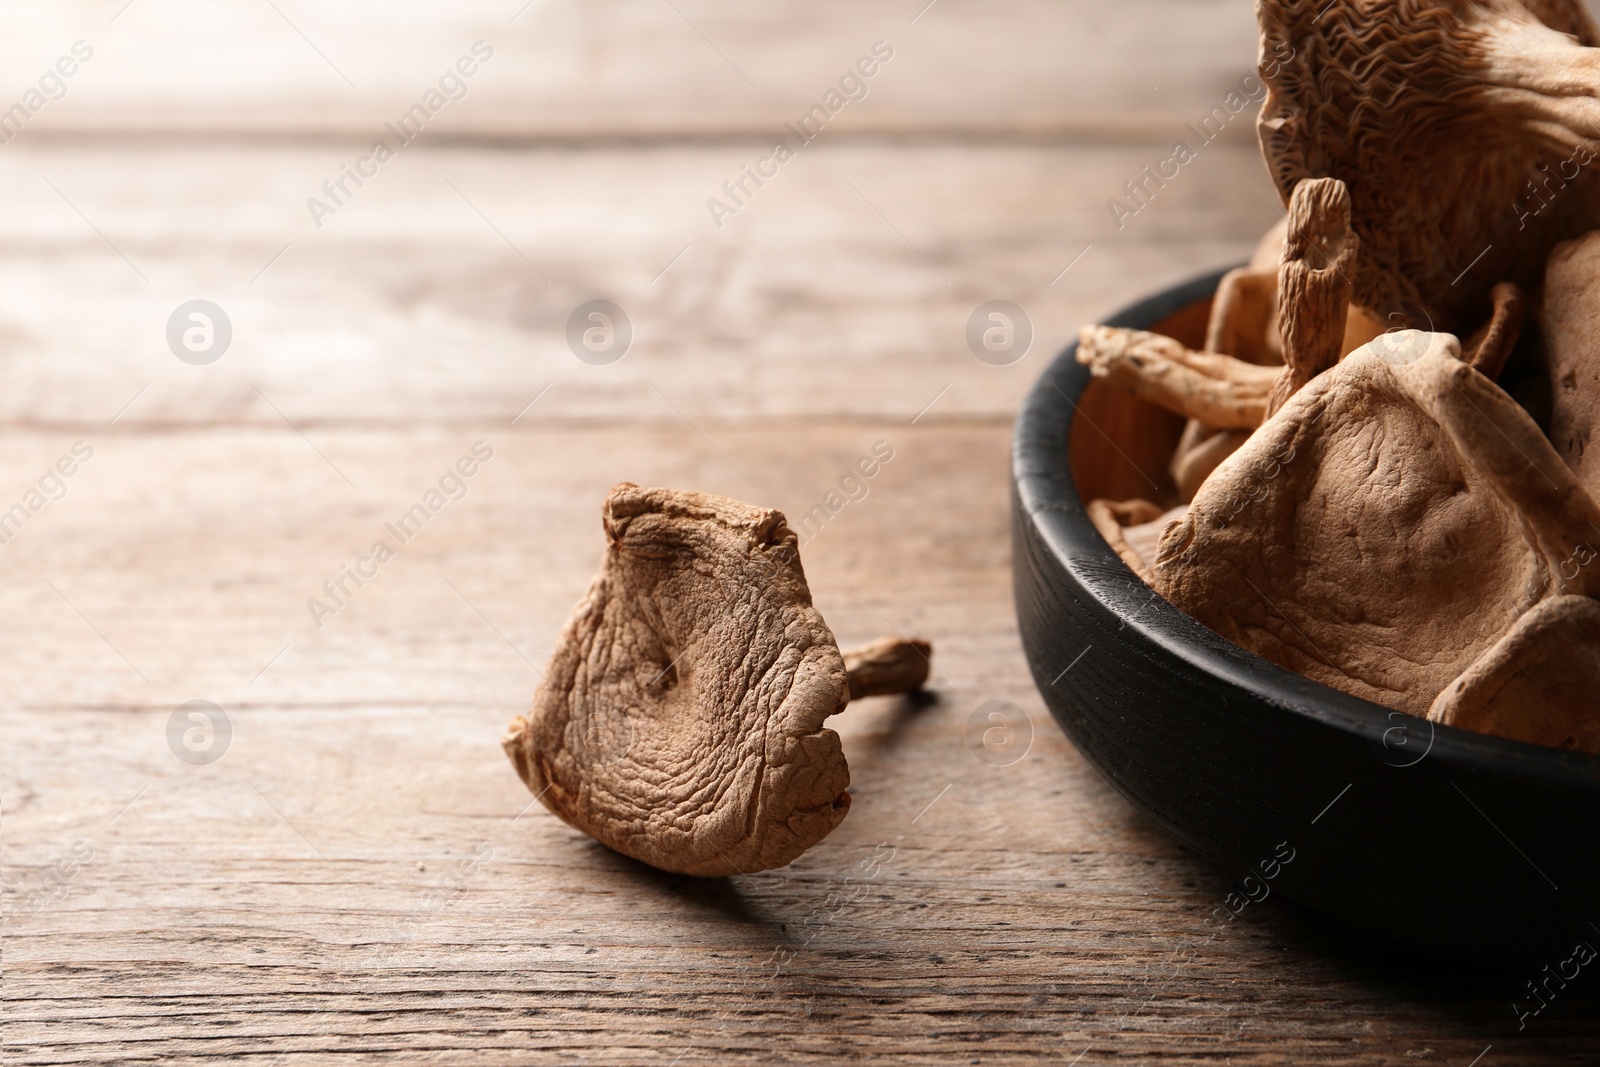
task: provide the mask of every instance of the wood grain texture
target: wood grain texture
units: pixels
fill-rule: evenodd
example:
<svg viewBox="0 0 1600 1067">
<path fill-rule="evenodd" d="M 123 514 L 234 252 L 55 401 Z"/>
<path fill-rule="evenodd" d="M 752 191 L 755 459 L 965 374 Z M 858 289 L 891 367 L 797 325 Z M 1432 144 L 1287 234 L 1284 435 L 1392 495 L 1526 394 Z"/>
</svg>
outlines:
<svg viewBox="0 0 1600 1067">
<path fill-rule="evenodd" d="M 838 832 L 787 871 L 708 882 L 669 878 L 608 853 L 533 806 L 496 744 L 600 550 L 596 501 L 621 476 L 738 493 L 739 476 L 692 431 L 485 427 L 420 433 L 343 429 L 320 440 L 365 490 L 355 494 L 289 429 L 128 430 L 104 439 L 69 495 L 8 545 L 3 637 L 15 700 L 6 713 L 7 1062 L 194 1062 L 225 1057 L 294 1063 L 440 1057 L 443 1062 L 757 1062 L 848 1055 L 884 1062 L 1067 1062 L 1092 1045 L 1100 1060 L 1277 1063 L 1285 1046 L 1340 1062 L 1465 1062 L 1493 1042 L 1497 1063 L 1536 1063 L 1594 1037 L 1593 1023 L 1552 1012 L 1515 1041 L 1511 977 L 1465 977 L 1357 947 L 1269 897 L 1213 942 L 1201 923 L 1230 881 L 1153 830 L 1083 764 L 1041 709 L 1015 641 L 1005 544 L 1007 427 L 846 423 L 725 430 L 719 443 L 766 492 L 741 491 L 801 514 L 875 438 L 895 442 L 895 460 L 803 549 L 819 607 L 846 643 L 897 629 L 931 637 L 937 650 L 934 704 L 863 700 L 837 720 L 853 770 L 855 808 Z M 478 437 L 497 444 L 463 501 L 452 503 L 319 632 L 302 604 L 448 461 Z M 166 721 L 176 704 L 200 697 L 224 706 L 236 730 L 228 755 L 209 767 L 184 766 L 167 750 Z M 1007 768 L 984 764 L 966 739 L 969 717 L 991 699 L 1016 703 L 1035 729 L 1027 758 Z M 12 431 L 11 450 L 40 464 L 67 438 Z M 59 885 L 47 872 L 81 841 L 94 853 Z"/>
<path fill-rule="evenodd" d="M 754 135 L 765 141 L 815 103 L 876 40 L 888 43 L 895 56 L 871 81 L 869 94 L 837 118 L 840 130 L 1025 138 L 1079 133 L 1124 140 L 1144 134 L 1166 139 L 1168 126 L 1203 114 L 1249 73 L 1254 62 L 1254 18 L 1248 5 L 1226 0 L 1150 0 L 1134 5 L 1088 0 L 1062 6 L 1042 0 L 928 0 L 780 2 L 747 8 L 694 0 L 500 0 L 462 4 L 385 4 L 381 17 L 359 0 L 218 5 L 196 0 L 110 4 L 79 2 L 33 6 L 9 16 L 0 56 L 19 92 L 78 39 L 96 52 L 29 130 L 36 135 L 162 136 L 216 133 L 343 139 L 358 147 L 414 102 L 477 40 L 495 54 L 470 80 L 468 93 L 442 110 L 428 137 L 577 141 Z"/>
<path fill-rule="evenodd" d="M 509 419 L 546 384 L 555 383 L 544 417 L 584 422 L 626 416 L 664 422 L 741 420 L 834 415 L 912 418 L 949 385 L 928 418 L 967 414 L 1007 420 L 1041 363 L 1085 322 L 1130 295 L 1124 272 L 1166 285 L 1245 254 L 1276 216 L 1254 150 L 1215 146 L 1120 230 L 1104 204 L 1153 157 L 1147 147 L 809 146 L 719 231 L 703 203 L 765 147 L 754 141 L 720 148 L 566 151 L 421 150 L 395 159 L 339 213 L 314 228 L 303 203 L 338 166 L 339 154 L 305 149 L 18 149 L 0 183 L 16 210 L 0 220 L 0 281 L 14 296 L 0 339 L 0 420 L 101 426 L 149 384 L 118 424 L 385 422 Z M 224 361 L 198 369 L 173 360 L 163 332 L 174 307 L 198 295 L 219 303 L 233 319 L 233 347 Z M 621 304 L 634 324 L 634 346 L 619 364 L 595 368 L 571 358 L 564 331 L 576 306 L 598 296 Z M 973 359 L 965 329 L 977 305 L 996 298 L 1015 302 L 1030 316 L 1036 341 L 1022 362 L 999 368 Z"/>
<path fill-rule="evenodd" d="M 853 1060 L 872 1063 L 1471 1064 L 1573 1062 L 1596 1042 L 1592 989 L 1577 983 L 1519 1035 L 1509 1006 L 1527 976 L 1474 975 L 1381 950 L 1269 897 L 1211 942 L 1202 923 L 1231 882 L 1150 826 L 1089 769 L 1045 715 L 1021 657 L 1011 601 L 1007 496 L 1010 418 L 1041 365 L 1082 323 L 1159 286 L 1243 257 L 1278 214 L 1248 138 L 1215 143 L 1121 229 L 1105 204 L 1253 62 L 1248 4 L 1216 2 L 934 4 L 788 5 L 741 8 L 623 2 L 516 5 L 200 5 L 135 0 L 130 7 L 73 2 L 5 13 L 5 69 L 40 70 L 75 38 L 93 39 L 98 55 L 0 156 L 0 511 L 17 501 L 80 439 L 94 454 L 0 550 L 0 834 L 5 930 L 0 1047 L 6 1063 L 724 1064 Z M 662 876 L 594 845 L 533 804 L 498 747 L 600 554 L 599 501 L 621 479 L 721 492 L 805 517 L 880 439 L 896 457 L 803 545 L 815 602 L 845 645 L 900 631 L 935 642 L 931 701 L 863 700 L 836 720 L 852 768 L 854 808 L 838 832 L 787 870 L 705 882 Z M 466 44 L 503 31 L 483 82 L 318 230 L 303 203 Z M 871 92 L 719 231 L 704 202 L 876 37 L 899 50 Z M 306 606 L 479 439 L 495 456 L 320 629 Z M 595 295 L 621 302 L 639 328 L 633 350 L 608 368 L 578 362 L 563 341 L 567 315 Z M 967 317 L 990 298 L 1022 304 L 1036 331 L 1028 357 L 1006 368 L 979 363 L 966 348 Z M 163 336 L 176 304 L 215 299 L 234 321 L 234 347 L 208 368 L 178 363 Z M 179 762 L 166 735 L 175 708 L 198 698 L 225 708 L 234 731 L 226 756 L 207 767 Z M 1025 759 L 986 764 L 967 734 L 975 711 L 1008 700 L 1033 727 Z"/>
</svg>

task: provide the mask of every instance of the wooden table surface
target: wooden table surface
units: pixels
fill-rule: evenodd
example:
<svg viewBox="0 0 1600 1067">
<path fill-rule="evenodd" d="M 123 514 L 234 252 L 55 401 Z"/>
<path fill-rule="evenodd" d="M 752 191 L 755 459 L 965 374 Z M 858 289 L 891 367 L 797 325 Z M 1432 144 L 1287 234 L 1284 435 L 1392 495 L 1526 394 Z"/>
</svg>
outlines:
<svg viewBox="0 0 1600 1067">
<path fill-rule="evenodd" d="M 5 1063 L 776 1063 L 1535 1064 L 1593 1059 L 1598 978 L 1573 988 L 1519 1033 L 1511 1006 L 1527 976 L 1481 973 L 1366 942 L 1270 897 L 1213 940 L 1202 923 L 1232 879 L 1159 832 L 1086 765 L 1043 710 L 1020 650 L 1009 596 L 1009 423 L 1025 389 L 1076 327 L 1143 293 L 1244 256 L 1277 213 L 1245 113 L 1121 227 L 1106 204 L 1251 73 L 1254 23 L 1246 0 L 778 0 L 735 8 L 696 0 L 506 0 L 451 4 L 62 0 L 0 15 L 5 107 L 81 40 L 93 53 L 0 152 L 0 510 L 22 505 L 1 547 Z M 894 457 L 803 546 L 817 605 L 845 645 L 900 630 L 932 639 L 937 670 L 929 700 L 866 699 L 835 720 L 852 768 L 854 808 L 839 830 L 788 869 L 708 882 L 663 875 L 606 851 L 535 806 L 498 747 L 599 559 L 603 493 L 620 480 L 711 490 L 804 515 L 880 441 Z M 719 228 L 706 206 L 879 40 L 894 50 L 866 88 Z M 419 135 L 316 226 L 307 205 L 480 40 L 493 53 Z M 569 315 L 594 297 L 620 304 L 635 332 L 625 357 L 606 366 L 577 359 L 565 340 Z M 992 298 L 1024 308 L 1035 339 L 1020 361 L 993 367 L 968 350 L 967 318 Z M 223 308 L 233 339 L 216 362 L 191 366 L 168 347 L 168 318 L 191 298 Z M 993 699 L 1016 703 L 1032 745 L 1006 766 L 967 742 L 970 717 Z M 479 441 L 493 456 L 404 544 L 385 530 Z M 396 554 L 327 616 L 307 607 L 381 538 Z M 187 701 L 220 707 L 232 733 L 183 747 Z"/>
</svg>

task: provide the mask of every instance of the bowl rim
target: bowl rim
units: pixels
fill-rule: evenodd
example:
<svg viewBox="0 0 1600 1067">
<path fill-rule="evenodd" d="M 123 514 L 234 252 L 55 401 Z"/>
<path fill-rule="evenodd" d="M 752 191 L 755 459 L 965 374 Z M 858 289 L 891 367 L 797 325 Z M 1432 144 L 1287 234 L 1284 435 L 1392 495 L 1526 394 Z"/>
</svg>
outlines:
<svg viewBox="0 0 1600 1067">
<path fill-rule="evenodd" d="M 1425 721 L 1308 679 L 1232 643 L 1182 612 L 1144 583 L 1108 544 L 1094 526 L 1079 495 L 1067 456 L 1079 397 L 1092 376 L 1076 362 L 1077 340 L 1072 341 L 1054 358 L 1027 393 L 1013 433 L 1012 480 L 1020 520 L 1026 521 L 1079 593 L 1145 640 L 1178 657 L 1196 670 L 1244 691 L 1263 702 L 1382 746 L 1396 725 L 1391 716 L 1404 716 L 1401 727 Z M 1509 774 L 1585 790 L 1600 788 L 1600 757 L 1482 734 L 1432 722 L 1425 756 L 1468 770 Z M 1230 267 L 1209 272 L 1135 302 L 1104 320 L 1105 325 L 1143 329 L 1213 294 Z M 1123 599 L 1108 594 L 1127 591 L 1129 581 L 1149 591 L 1153 609 L 1128 616 Z M 1121 582 L 1107 583 L 1108 573 Z"/>
</svg>

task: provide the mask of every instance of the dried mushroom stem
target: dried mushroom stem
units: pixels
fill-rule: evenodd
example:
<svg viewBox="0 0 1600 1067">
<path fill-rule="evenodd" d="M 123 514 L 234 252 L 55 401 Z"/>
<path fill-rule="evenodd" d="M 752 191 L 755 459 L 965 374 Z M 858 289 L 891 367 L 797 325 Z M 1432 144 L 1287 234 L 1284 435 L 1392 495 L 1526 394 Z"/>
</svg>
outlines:
<svg viewBox="0 0 1600 1067">
<path fill-rule="evenodd" d="M 1278 368 L 1258 366 L 1226 355 L 1192 350 L 1167 336 L 1139 330 L 1101 326 L 1085 326 L 1080 333 L 1076 361 L 1088 366 L 1094 376 L 1106 378 L 1144 399 L 1218 429 L 1253 429 L 1263 421 L 1270 392 L 1279 374 Z"/>
<path fill-rule="evenodd" d="M 880 639 L 866 646 L 842 652 L 852 701 L 872 696 L 903 694 L 920 690 L 926 683 L 931 667 L 931 643 L 920 639 L 905 639 L 896 637 Z"/>
<path fill-rule="evenodd" d="M 1593 169 L 1600 118 L 1600 50 L 1579 43 L 1595 44 L 1593 26 L 1575 3 L 1544 2 L 1527 7 L 1510 0 L 1256 0 L 1265 57 L 1279 41 L 1293 44 L 1293 58 L 1262 65 L 1268 90 L 1257 125 L 1267 164 L 1285 201 L 1304 178 L 1340 178 L 1349 188 L 1352 227 L 1360 239 L 1353 300 L 1380 320 L 1466 335 L 1479 325 L 1494 282 L 1511 281 L 1530 291 L 1538 286 L 1546 257 L 1556 243 L 1600 226 L 1600 180 Z"/>
<path fill-rule="evenodd" d="M 1490 380 L 1498 379 L 1520 336 L 1524 321 L 1526 304 L 1520 288 L 1515 283 L 1503 282 L 1495 285 L 1491 292 L 1493 311 L 1491 320 L 1464 343 L 1464 360 Z"/>
<path fill-rule="evenodd" d="M 1285 369 L 1274 386 L 1265 414 L 1269 418 L 1314 377 L 1338 363 L 1341 354 L 1359 242 L 1350 229 L 1350 200 L 1345 185 L 1336 179 L 1320 178 L 1301 181 L 1294 190 L 1288 213 L 1288 235 L 1279 276 L 1279 309 Z"/>
</svg>

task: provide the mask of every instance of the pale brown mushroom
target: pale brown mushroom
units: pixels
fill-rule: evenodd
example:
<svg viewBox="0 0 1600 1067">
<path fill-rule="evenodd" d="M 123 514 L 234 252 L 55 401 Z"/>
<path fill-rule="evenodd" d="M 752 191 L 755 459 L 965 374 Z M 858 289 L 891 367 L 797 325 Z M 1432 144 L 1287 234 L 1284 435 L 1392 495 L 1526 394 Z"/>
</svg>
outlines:
<svg viewBox="0 0 1600 1067">
<path fill-rule="evenodd" d="M 1352 226 L 1361 243 L 1354 275 L 1355 301 L 1380 321 L 1465 334 L 1480 325 L 1494 283 L 1509 280 L 1530 291 L 1540 284 L 1547 255 L 1557 242 L 1591 230 L 1600 220 L 1592 142 L 1600 132 L 1600 50 L 1585 47 L 1567 33 L 1594 44 L 1593 25 L 1574 3 L 1545 2 L 1533 6 L 1558 29 L 1553 29 L 1513 0 L 1256 0 L 1262 38 L 1263 78 L 1268 89 L 1257 126 L 1270 171 L 1285 201 L 1304 178 L 1333 177 L 1346 182 L 1352 203 Z M 1270 51 L 1279 41 L 1293 45 L 1289 60 Z"/>
<path fill-rule="evenodd" d="M 1433 721 L 1506 738 L 1600 755 L 1600 602 L 1589 596 L 1558 596 L 1538 604 L 1520 619 L 1435 700 L 1427 715 Z M 1596 556 L 1590 551 L 1585 564 L 1569 560 L 1567 569 L 1592 564 Z"/>
<path fill-rule="evenodd" d="M 1315 372 L 1384 331 L 1348 299 L 1355 241 L 1350 233 L 1348 201 L 1342 189 L 1312 181 L 1296 188 L 1300 201 L 1261 241 L 1248 266 L 1224 274 L 1213 301 L 1205 349 L 1265 366 L 1282 366 L 1288 358 L 1302 367 L 1302 374 L 1277 379 L 1265 413 L 1273 411 Z M 1249 436 L 1244 430 L 1217 429 L 1191 417 L 1168 466 L 1183 501 L 1190 500 L 1204 479 Z M 1292 309 L 1280 309 L 1280 292 L 1287 276 L 1289 289 Z"/>
<path fill-rule="evenodd" d="M 1185 514 L 1163 537 L 1155 567 L 1155 589 L 1184 612 L 1246 649 L 1333 687 L 1418 715 L 1533 608 L 1551 597 L 1600 593 L 1600 567 L 1564 567 L 1600 532 L 1600 511 L 1530 418 L 1504 391 L 1458 359 L 1455 337 L 1408 331 L 1383 336 L 1313 380 L 1209 477 Z"/>
<path fill-rule="evenodd" d="M 520 777 L 550 811 L 616 851 L 665 870 L 697 876 L 744 874 L 785 865 L 832 832 L 849 811 L 849 772 L 837 734 L 822 724 L 850 701 L 850 679 L 832 633 L 812 603 L 793 532 L 780 512 L 704 493 L 642 488 L 624 482 L 611 491 L 602 510 L 607 547 L 600 570 L 563 630 L 527 716 L 514 719 L 502 743 Z M 926 680 L 927 643 L 899 642 L 870 656 L 874 692 L 889 691 L 891 680 L 912 689 Z M 914 652 L 922 671 L 906 670 L 905 657 Z"/>
<path fill-rule="evenodd" d="M 1600 428 L 1600 231 L 1557 247 L 1550 258 L 1544 293 L 1544 335 L 1551 382 L 1551 437 L 1558 452 L 1593 495 L 1600 495 L 1600 441 L 1594 440 Z"/>
</svg>

